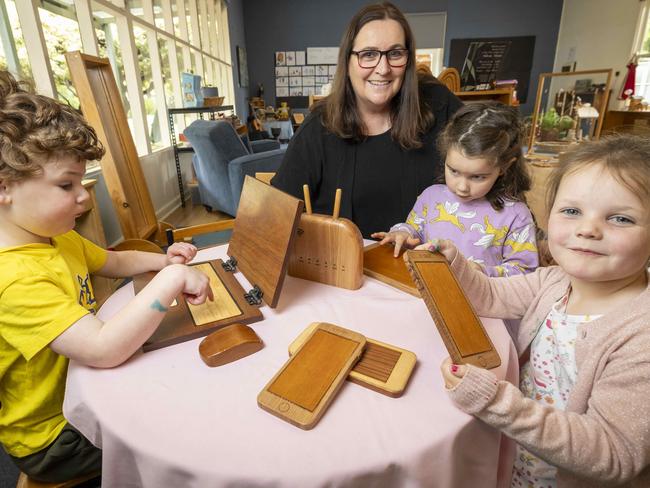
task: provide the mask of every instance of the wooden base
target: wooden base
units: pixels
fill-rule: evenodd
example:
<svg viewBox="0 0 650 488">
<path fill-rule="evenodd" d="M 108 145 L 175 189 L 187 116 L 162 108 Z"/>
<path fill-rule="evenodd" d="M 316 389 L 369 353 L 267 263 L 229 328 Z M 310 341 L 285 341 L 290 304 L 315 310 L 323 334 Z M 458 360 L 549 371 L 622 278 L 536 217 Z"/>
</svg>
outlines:
<svg viewBox="0 0 650 488">
<path fill-rule="evenodd" d="M 199 352 L 202 359 L 208 366 L 213 367 L 224 365 L 255 353 L 263 348 L 263 343 L 257 334 L 251 328 L 246 325 L 237 323 L 229 325 L 208 335 L 199 345 Z"/>
<path fill-rule="evenodd" d="M 208 301 L 199 306 L 189 305 L 182 296 L 177 297 L 175 306 L 171 306 L 157 329 L 142 347 L 145 352 L 202 337 L 218 329 L 234 323 L 252 323 L 263 319 L 261 311 L 256 307 L 249 304 L 244 297 L 245 292 L 233 274 L 225 271 L 222 266 L 222 259 L 206 263 L 198 263 L 191 266 L 197 266 L 208 273 L 215 296 L 212 302 Z M 145 273 L 134 277 L 134 287 L 137 294 L 154 277 L 156 273 Z"/>
<path fill-rule="evenodd" d="M 395 258 L 393 254 L 395 249 L 390 245 L 380 245 L 377 243 L 366 247 L 364 250 L 364 274 L 390 285 L 396 288 L 419 298 L 420 294 L 417 289 L 412 280 L 402 256 Z"/>
<path fill-rule="evenodd" d="M 411 376 L 417 360 L 416 356 L 413 352 L 372 339 L 366 338 L 366 346 L 359 360 L 354 366 L 347 379 L 352 382 L 391 397 L 398 397 L 402 395 Z M 289 346 L 289 354 L 293 355 L 310 335 L 317 324 L 310 324 Z"/>
</svg>

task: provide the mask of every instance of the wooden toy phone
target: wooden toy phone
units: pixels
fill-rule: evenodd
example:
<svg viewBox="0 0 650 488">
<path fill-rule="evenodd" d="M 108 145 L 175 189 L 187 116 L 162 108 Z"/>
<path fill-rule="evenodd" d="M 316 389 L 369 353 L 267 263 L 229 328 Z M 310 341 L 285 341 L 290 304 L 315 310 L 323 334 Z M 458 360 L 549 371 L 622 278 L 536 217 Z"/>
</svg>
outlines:
<svg viewBox="0 0 650 488">
<path fill-rule="evenodd" d="M 428 251 L 409 251 L 406 255 L 409 272 L 427 306 L 452 360 L 457 364 L 467 363 L 489 369 L 495 368 L 501 364 L 501 360 L 492 342 L 442 254 Z"/>
<path fill-rule="evenodd" d="M 364 335 L 327 323 L 317 323 L 312 333 L 257 396 L 259 407 L 278 417 L 306 430 L 313 428 L 321 417 L 342 385 L 349 372 L 360 357 L 366 342 Z"/>
<path fill-rule="evenodd" d="M 347 219 L 339 217 L 341 190 L 337 190 L 335 200 L 333 216 L 313 214 L 309 194 L 308 185 L 303 186 L 306 211 L 301 217 L 298 227 L 298 232 L 290 256 L 288 274 L 292 276 L 348 289 L 357 289 L 361 287 L 363 276 L 363 239 L 361 233 L 354 223 Z"/>
<path fill-rule="evenodd" d="M 382 245 L 376 243 L 368 246 L 364 250 L 364 274 L 376 279 L 414 296 L 420 298 L 420 294 L 412 279 L 402 256 L 394 258 L 394 247 L 389 245 Z"/>
<path fill-rule="evenodd" d="M 417 360 L 416 356 L 413 352 L 372 339 L 366 338 L 366 346 L 359 360 L 350 372 L 347 379 L 352 382 L 394 398 L 401 396 L 411 376 Z M 312 322 L 289 346 L 289 354 L 294 355 L 296 351 L 304 342 L 318 324 Z"/>
<path fill-rule="evenodd" d="M 263 316 L 257 307 L 264 302 L 272 308 L 276 307 L 288 265 L 288 252 L 296 235 L 296 230 L 303 207 L 302 201 L 251 177 L 246 176 L 231 238 L 227 251 L 229 259 L 225 262 L 220 259 L 195 265 L 209 276 L 216 300 L 196 306 L 188 304 L 182 296 L 177 297 L 175 306 L 170 307 L 158 328 L 143 346 L 144 352 L 204 336 L 220 328 L 236 322 L 246 324 L 262 320 Z M 153 277 L 155 273 L 146 273 L 134 277 L 134 287 L 137 294 Z M 232 274 L 240 270 L 253 287 L 246 292 Z"/>
</svg>

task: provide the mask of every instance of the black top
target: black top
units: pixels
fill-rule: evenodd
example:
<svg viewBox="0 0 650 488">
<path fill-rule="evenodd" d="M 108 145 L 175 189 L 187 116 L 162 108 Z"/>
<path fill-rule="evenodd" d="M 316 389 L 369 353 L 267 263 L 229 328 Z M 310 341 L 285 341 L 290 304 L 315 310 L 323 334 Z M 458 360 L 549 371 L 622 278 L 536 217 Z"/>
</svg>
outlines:
<svg viewBox="0 0 650 488">
<path fill-rule="evenodd" d="M 358 226 L 364 238 L 369 238 L 372 232 L 386 231 L 396 223 L 405 221 L 419 194 L 443 174 L 444 165 L 435 146 L 436 138 L 451 116 L 463 103 L 445 87 L 434 83 L 422 89 L 434 114 L 435 122 L 429 131 L 422 136 L 423 145 L 420 149 L 404 150 L 390 137 L 390 131 L 376 136 L 370 136 L 358 144 L 325 131 L 318 111 L 310 114 L 291 140 L 283 161 L 272 181 L 272 185 L 299 198 L 303 198 L 303 184 L 309 184 L 313 213 L 332 214 L 336 188 L 342 188 L 340 216 L 351 220 Z"/>
</svg>

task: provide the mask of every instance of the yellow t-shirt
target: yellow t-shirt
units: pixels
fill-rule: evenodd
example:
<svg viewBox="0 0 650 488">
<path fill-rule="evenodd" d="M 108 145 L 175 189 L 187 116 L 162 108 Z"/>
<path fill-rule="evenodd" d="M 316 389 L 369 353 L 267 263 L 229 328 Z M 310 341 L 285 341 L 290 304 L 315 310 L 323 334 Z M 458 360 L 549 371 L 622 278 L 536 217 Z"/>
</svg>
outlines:
<svg viewBox="0 0 650 488">
<path fill-rule="evenodd" d="M 47 447 L 58 435 L 66 423 L 62 410 L 68 359 L 57 354 L 48 347 L 53 340 L 87 313 L 96 311 L 96 303 L 88 274 L 98 270 L 105 264 L 107 257 L 106 251 L 72 231 L 51 239 L 52 244 L 34 244 L 0 249 L 0 361 L 0 441 L 8 453 L 16 457 L 23 457 Z"/>
</svg>

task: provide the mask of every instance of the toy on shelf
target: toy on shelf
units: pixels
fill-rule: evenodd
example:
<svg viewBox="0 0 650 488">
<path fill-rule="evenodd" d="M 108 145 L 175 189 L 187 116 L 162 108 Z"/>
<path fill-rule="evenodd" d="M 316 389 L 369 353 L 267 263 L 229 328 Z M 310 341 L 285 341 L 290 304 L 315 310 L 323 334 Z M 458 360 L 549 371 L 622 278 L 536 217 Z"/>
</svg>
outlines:
<svg viewBox="0 0 650 488">
<path fill-rule="evenodd" d="M 339 217 L 341 190 L 337 189 L 335 199 L 333 216 L 313 214 L 311 204 L 308 186 L 303 185 L 306 213 L 301 215 L 297 233 L 290 255 L 288 274 L 292 276 L 335 286 L 348 289 L 357 289 L 361 287 L 363 276 L 363 238 L 357 226 L 349 220 Z"/>
</svg>

